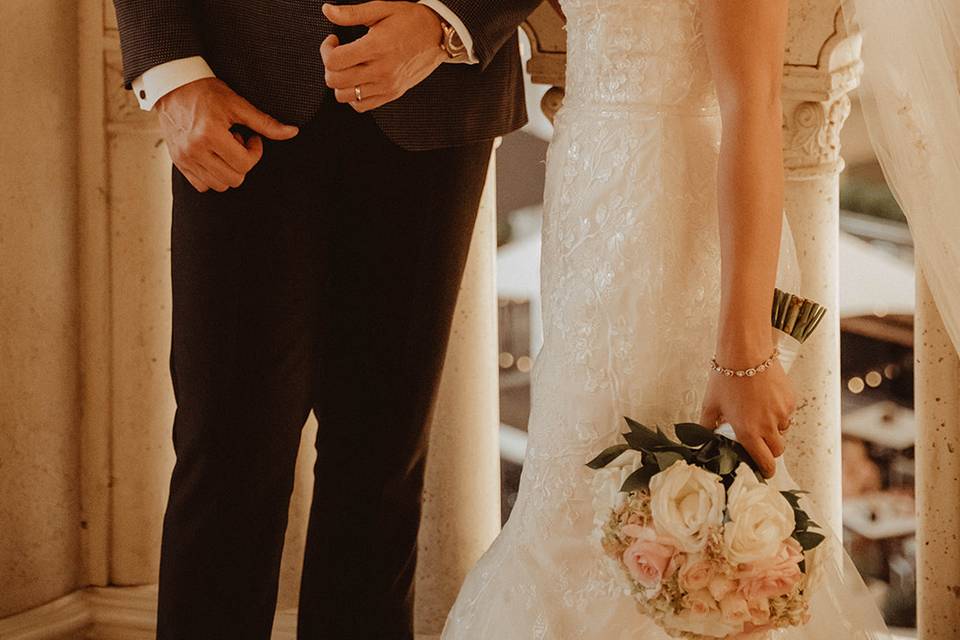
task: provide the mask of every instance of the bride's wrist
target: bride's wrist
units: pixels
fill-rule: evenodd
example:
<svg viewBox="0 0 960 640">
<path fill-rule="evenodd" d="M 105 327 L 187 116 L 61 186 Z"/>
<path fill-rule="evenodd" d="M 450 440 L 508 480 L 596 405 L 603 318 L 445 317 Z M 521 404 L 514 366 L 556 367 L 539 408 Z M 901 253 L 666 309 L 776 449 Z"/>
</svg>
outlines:
<svg viewBox="0 0 960 640">
<path fill-rule="evenodd" d="M 771 328 L 768 323 L 766 326 L 740 330 L 721 330 L 718 335 L 715 353 L 718 363 L 725 367 L 737 369 L 752 367 L 770 357 L 775 347 Z"/>
</svg>

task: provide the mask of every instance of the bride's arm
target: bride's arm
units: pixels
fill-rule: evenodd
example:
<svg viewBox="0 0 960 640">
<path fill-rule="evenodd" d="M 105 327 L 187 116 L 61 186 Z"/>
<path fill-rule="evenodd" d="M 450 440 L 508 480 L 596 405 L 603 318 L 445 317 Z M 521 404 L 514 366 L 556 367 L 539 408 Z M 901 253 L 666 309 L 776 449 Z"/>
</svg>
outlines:
<svg viewBox="0 0 960 640">
<path fill-rule="evenodd" d="M 780 94 L 788 1 L 784 0 L 701 0 L 704 39 L 721 109 L 723 127 L 718 170 L 718 199 L 722 262 L 722 291 L 716 354 L 720 366 L 738 369 L 753 367 L 767 359 L 775 348 L 770 328 L 770 312 L 779 252 L 783 199 L 783 185 Z M 778 363 L 755 377 L 729 377 L 712 373 L 704 404 L 703 423 L 711 427 L 721 418 L 732 423 L 740 440 L 769 476 L 773 469 L 773 458 L 783 453 L 784 441 L 777 428 L 787 425 L 794 401 L 789 382 Z"/>
</svg>

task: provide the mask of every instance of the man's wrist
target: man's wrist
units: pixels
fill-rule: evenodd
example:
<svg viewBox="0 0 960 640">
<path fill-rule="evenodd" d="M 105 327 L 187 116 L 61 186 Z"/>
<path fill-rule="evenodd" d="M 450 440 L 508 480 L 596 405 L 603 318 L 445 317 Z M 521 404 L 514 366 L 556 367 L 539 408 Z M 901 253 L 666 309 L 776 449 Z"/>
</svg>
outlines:
<svg viewBox="0 0 960 640">
<path fill-rule="evenodd" d="M 476 64 L 478 61 L 474 54 L 473 47 L 473 41 L 469 31 L 463 22 L 456 13 L 452 10 L 441 0 L 419 0 L 418 3 L 431 9 L 440 19 L 444 23 L 453 29 L 466 52 L 465 56 L 451 58 L 448 54 L 446 62 L 457 63 Z M 443 37 L 446 39 L 446 30 Z"/>
<path fill-rule="evenodd" d="M 440 23 L 442 33 L 441 48 L 447 56 L 447 62 L 458 63 L 469 62 L 469 56 L 465 46 L 462 40 L 454 27 L 441 18 Z"/>
<path fill-rule="evenodd" d="M 198 55 L 192 57 L 174 60 L 153 67 L 132 81 L 132 88 L 142 110 L 151 111 L 158 101 L 166 95 L 178 88 L 197 80 L 216 76 L 203 58 Z"/>
</svg>

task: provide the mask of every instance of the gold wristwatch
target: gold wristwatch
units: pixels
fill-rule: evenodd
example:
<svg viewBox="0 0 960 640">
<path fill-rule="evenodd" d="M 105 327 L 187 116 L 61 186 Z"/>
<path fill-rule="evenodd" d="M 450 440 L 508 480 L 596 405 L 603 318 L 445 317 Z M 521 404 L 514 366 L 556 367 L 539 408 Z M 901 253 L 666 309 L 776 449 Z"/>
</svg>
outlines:
<svg viewBox="0 0 960 640">
<path fill-rule="evenodd" d="M 440 46 L 448 56 L 447 62 L 460 63 L 469 61 L 469 55 L 466 47 L 462 39 L 453 26 L 441 18 L 440 22 L 442 27 L 443 35 Z"/>
</svg>

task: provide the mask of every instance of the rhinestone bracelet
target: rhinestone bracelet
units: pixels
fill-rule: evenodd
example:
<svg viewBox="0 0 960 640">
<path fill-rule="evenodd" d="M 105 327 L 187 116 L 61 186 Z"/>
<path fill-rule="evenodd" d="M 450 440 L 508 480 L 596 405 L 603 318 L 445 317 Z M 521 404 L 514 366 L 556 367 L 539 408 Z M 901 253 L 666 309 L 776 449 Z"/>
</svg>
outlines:
<svg viewBox="0 0 960 640">
<path fill-rule="evenodd" d="M 773 362 L 779 355 L 779 348 L 775 347 L 773 353 L 764 361 L 755 367 L 739 370 L 727 368 L 720 366 L 714 356 L 710 363 L 713 370 L 725 376 L 732 377 L 752 377 L 763 372 L 770 367 Z"/>
</svg>

